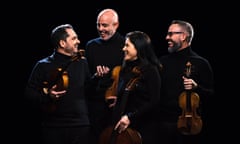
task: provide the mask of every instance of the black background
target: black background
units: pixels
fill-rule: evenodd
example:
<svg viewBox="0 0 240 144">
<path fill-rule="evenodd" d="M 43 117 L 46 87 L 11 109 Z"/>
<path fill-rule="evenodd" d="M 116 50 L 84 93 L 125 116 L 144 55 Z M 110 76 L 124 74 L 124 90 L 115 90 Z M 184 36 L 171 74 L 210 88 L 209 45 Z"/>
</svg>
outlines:
<svg viewBox="0 0 240 144">
<path fill-rule="evenodd" d="M 154 44 L 157 55 L 160 56 L 167 53 L 167 42 L 164 40 L 170 23 L 174 19 L 180 19 L 188 21 L 194 26 L 195 34 L 192 44 L 193 49 L 201 55 L 209 60 L 213 68 L 215 68 L 216 60 L 213 44 L 212 35 L 216 26 L 212 23 L 217 20 L 216 16 L 218 14 L 216 10 L 210 10 L 213 8 L 206 3 L 200 3 L 196 2 L 191 4 L 181 2 L 177 3 L 171 2 L 160 3 L 147 1 L 143 2 L 138 1 L 136 2 L 129 2 L 107 1 L 89 1 L 81 2 L 69 2 L 53 4 L 35 3 L 34 2 L 28 7 L 18 11 L 16 11 L 18 18 L 15 28 L 21 32 L 18 32 L 15 38 L 21 39 L 21 43 L 15 48 L 17 51 L 21 51 L 21 62 L 20 66 L 25 70 L 24 75 L 24 79 L 27 79 L 32 68 L 36 61 L 52 53 L 52 49 L 50 46 L 50 34 L 52 29 L 58 25 L 66 23 L 69 23 L 73 25 L 78 35 L 81 42 L 79 47 L 83 48 L 87 41 L 98 36 L 96 29 L 96 18 L 99 11 L 105 8 L 113 8 L 119 13 L 120 26 L 118 30 L 120 33 L 125 34 L 130 31 L 139 30 L 146 32 L 151 37 Z"/>
<path fill-rule="evenodd" d="M 98 37 L 96 27 L 96 21 L 97 15 L 103 8 L 113 8 L 118 12 L 119 16 L 120 26 L 118 30 L 123 35 L 130 31 L 138 30 L 146 32 L 150 36 L 155 47 L 155 51 L 158 56 L 167 54 L 167 43 L 165 38 L 170 22 L 174 19 L 179 19 L 189 21 L 193 26 L 195 31 L 195 35 L 193 39 L 192 46 L 193 50 L 208 59 L 213 68 L 216 84 L 218 75 L 217 66 L 217 53 L 221 53 L 221 49 L 216 44 L 213 40 L 213 33 L 216 37 L 217 26 L 216 23 L 218 23 L 220 14 L 217 7 L 210 5 L 206 2 L 191 2 L 191 3 L 180 1 L 176 2 L 170 1 L 155 2 L 147 1 L 106 1 L 98 0 L 94 1 L 91 0 L 87 1 L 77 1 L 73 2 L 69 1 L 47 3 L 34 1 L 26 3 L 14 3 L 17 8 L 12 8 L 10 3 L 9 10 L 5 12 L 8 17 L 2 24 L 6 24 L 9 31 L 6 36 L 8 43 L 7 55 L 9 60 L 8 65 L 9 71 L 5 71 L 9 76 L 9 81 L 7 87 L 10 93 L 9 102 L 4 104 L 9 105 L 6 111 L 6 121 L 10 122 L 11 131 L 10 136 L 20 136 L 23 140 L 26 138 L 31 138 L 31 134 L 37 133 L 33 128 L 29 129 L 32 126 L 31 121 L 31 115 L 25 112 L 27 106 L 23 98 L 24 90 L 27 80 L 36 61 L 49 55 L 53 52 L 50 46 L 50 34 L 52 29 L 58 25 L 68 23 L 72 24 L 79 37 L 81 43 L 79 47 L 83 48 L 87 41 L 93 38 Z M 210 99 L 209 104 L 209 120 L 212 125 L 213 117 L 218 117 L 218 112 L 214 111 L 217 105 L 215 97 Z M 209 126 L 209 134 L 213 135 L 212 126 Z M 27 133 L 23 131 L 28 130 Z"/>
</svg>

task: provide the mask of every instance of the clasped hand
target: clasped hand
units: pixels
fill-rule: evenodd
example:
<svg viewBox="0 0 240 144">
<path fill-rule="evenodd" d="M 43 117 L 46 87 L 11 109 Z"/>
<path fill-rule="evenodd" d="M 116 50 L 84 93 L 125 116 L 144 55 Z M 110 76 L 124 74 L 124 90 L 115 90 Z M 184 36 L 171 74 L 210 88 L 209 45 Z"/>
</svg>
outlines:
<svg viewBox="0 0 240 144">
<path fill-rule="evenodd" d="M 198 85 L 193 79 L 187 78 L 183 76 L 182 79 L 183 77 L 183 82 L 185 90 L 191 90 L 197 88 Z"/>
<path fill-rule="evenodd" d="M 50 89 L 49 90 L 49 94 L 48 92 L 49 96 L 54 100 L 57 100 L 61 97 L 66 93 L 66 90 L 56 91 L 57 85 L 55 85 Z"/>
</svg>

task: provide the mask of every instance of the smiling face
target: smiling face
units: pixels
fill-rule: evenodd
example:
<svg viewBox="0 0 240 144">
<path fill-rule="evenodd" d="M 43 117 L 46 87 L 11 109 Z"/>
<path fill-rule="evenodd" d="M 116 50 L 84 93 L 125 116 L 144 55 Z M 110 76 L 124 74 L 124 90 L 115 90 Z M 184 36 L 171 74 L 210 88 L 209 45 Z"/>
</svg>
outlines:
<svg viewBox="0 0 240 144">
<path fill-rule="evenodd" d="M 107 9 L 109 10 L 105 10 L 100 13 L 97 19 L 97 28 L 99 35 L 101 39 L 106 41 L 107 40 L 111 38 L 115 33 L 116 32 L 119 25 L 118 18 L 118 16 L 115 11 L 111 10 Z"/>
<path fill-rule="evenodd" d="M 68 38 L 67 36 L 66 40 L 60 40 L 60 45 L 61 47 L 57 50 L 61 53 L 71 56 L 75 53 L 78 52 L 78 46 L 80 43 L 80 39 L 79 41 L 78 36 L 74 30 L 70 28 L 66 29 L 67 34 L 68 32 Z"/>
<path fill-rule="evenodd" d="M 124 58 L 125 61 L 132 61 L 137 59 L 137 51 L 135 47 L 131 41 L 130 41 L 128 37 L 125 41 L 125 44 L 122 50 L 123 50 L 125 55 Z"/>
<path fill-rule="evenodd" d="M 166 37 L 167 42 L 168 40 L 168 52 L 171 53 L 181 50 L 185 48 L 189 45 L 187 41 L 187 37 L 188 35 L 186 31 L 178 24 L 172 24 L 171 26 L 170 24 Z"/>
</svg>

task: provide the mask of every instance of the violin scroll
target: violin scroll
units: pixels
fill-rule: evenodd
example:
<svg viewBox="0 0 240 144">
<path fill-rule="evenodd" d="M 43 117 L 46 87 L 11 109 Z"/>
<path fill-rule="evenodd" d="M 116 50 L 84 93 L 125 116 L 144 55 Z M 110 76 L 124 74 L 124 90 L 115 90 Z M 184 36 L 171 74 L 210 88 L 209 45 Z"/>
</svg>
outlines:
<svg viewBox="0 0 240 144">
<path fill-rule="evenodd" d="M 72 56 L 71 61 L 75 61 L 81 59 L 86 59 L 85 56 L 85 50 L 84 49 L 80 49 Z"/>
</svg>

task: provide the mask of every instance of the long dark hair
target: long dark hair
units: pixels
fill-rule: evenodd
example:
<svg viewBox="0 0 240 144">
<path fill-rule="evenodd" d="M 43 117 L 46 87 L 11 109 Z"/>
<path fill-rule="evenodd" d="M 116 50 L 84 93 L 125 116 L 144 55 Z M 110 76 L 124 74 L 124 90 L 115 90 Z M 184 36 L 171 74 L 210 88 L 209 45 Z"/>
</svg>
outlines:
<svg viewBox="0 0 240 144">
<path fill-rule="evenodd" d="M 125 38 L 128 38 L 135 47 L 137 51 L 137 54 L 138 58 L 142 64 L 147 65 L 147 64 L 151 64 L 155 65 L 158 69 L 159 71 L 161 70 L 161 66 L 159 60 L 156 55 L 154 51 L 154 48 L 151 41 L 150 37 L 145 33 L 141 31 L 133 31 L 126 34 Z M 124 66 L 125 62 L 123 62 L 123 68 Z"/>
</svg>

